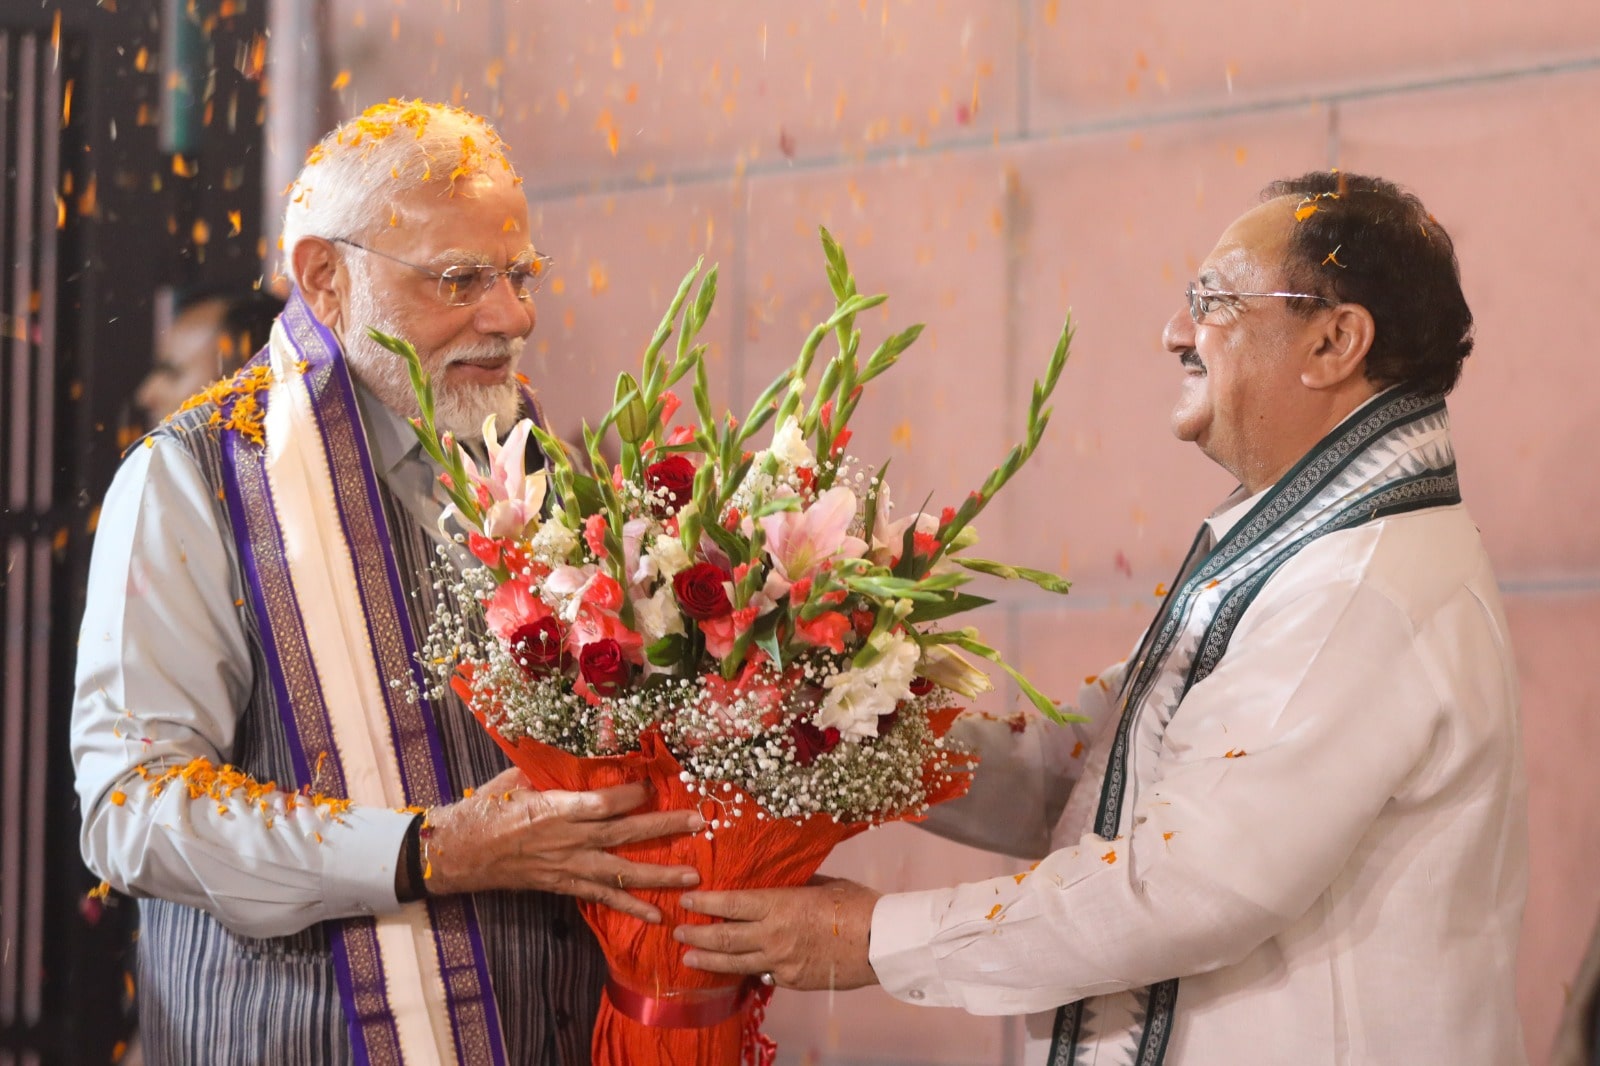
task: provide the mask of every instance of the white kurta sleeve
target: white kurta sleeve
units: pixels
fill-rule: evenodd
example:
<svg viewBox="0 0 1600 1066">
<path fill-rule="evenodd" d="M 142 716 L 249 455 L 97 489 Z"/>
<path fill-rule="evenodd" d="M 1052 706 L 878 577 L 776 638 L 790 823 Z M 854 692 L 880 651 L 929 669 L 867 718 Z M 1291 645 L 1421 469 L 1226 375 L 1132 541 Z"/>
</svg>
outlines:
<svg viewBox="0 0 1600 1066">
<path fill-rule="evenodd" d="M 1036 859 L 1048 853 L 1050 835 L 1065 806 L 1070 791 L 1082 774 L 1086 755 L 1096 736 L 1114 719 L 1114 705 L 1125 664 L 1120 663 L 1086 681 L 1072 710 L 1089 721 L 1059 725 L 1035 715 L 1025 719 L 1000 719 L 970 712 L 957 720 L 948 737 L 980 756 L 971 787 L 964 797 L 934 806 L 921 826 L 942 837 L 1019 858 Z"/>
<path fill-rule="evenodd" d="M 335 817 L 302 801 L 289 811 L 282 792 L 261 804 L 192 796 L 179 781 L 157 790 L 150 780 L 199 756 L 221 766 L 233 750 L 237 723 L 253 686 L 251 655 L 237 607 L 245 593 L 215 514 L 216 502 L 192 456 L 161 437 L 135 448 L 119 470 L 102 508 L 91 565 L 79 650 L 71 738 L 78 795 L 85 816 L 80 842 L 86 864 L 119 892 L 158 897 L 201 908 L 244 936 L 284 936 L 324 919 L 395 910 L 394 865 L 411 815 L 381 808 L 353 808 Z"/>
<path fill-rule="evenodd" d="M 1441 716 L 1441 701 L 1417 652 L 1414 621 L 1383 589 L 1360 580 L 1358 567 L 1301 566 L 1314 552 L 1308 548 L 1271 581 L 1245 616 L 1216 672 L 1191 688 L 1157 746 L 1134 755 L 1159 762 L 1135 804 L 1132 833 L 1112 841 L 1089 835 L 1050 854 L 1031 871 L 949 889 L 885 896 L 874 911 L 870 959 L 887 992 L 915 1003 L 958 1006 L 979 1014 L 1029 1012 L 1229 965 L 1299 918 L 1329 886 L 1385 804 L 1425 758 Z"/>
</svg>

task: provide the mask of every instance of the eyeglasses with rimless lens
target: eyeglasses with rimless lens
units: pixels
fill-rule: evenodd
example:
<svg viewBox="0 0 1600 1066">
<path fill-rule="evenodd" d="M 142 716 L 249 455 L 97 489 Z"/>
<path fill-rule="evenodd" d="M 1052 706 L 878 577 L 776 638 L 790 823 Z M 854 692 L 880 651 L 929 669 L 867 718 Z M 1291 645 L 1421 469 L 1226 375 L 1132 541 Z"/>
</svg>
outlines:
<svg viewBox="0 0 1600 1066">
<path fill-rule="evenodd" d="M 1231 301 L 1247 297 L 1271 297 L 1314 300 L 1333 307 L 1333 301 L 1320 295 L 1288 292 L 1250 292 L 1208 289 L 1192 281 L 1185 289 L 1191 315 L 1197 324 L 1204 316 L 1220 309 Z"/>
<path fill-rule="evenodd" d="M 533 253 L 502 270 L 486 264 L 459 264 L 437 271 L 371 248 L 348 239 L 335 237 L 333 241 L 402 265 L 437 280 L 439 297 L 446 304 L 459 307 L 475 304 L 485 297 L 502 276 L 506 279 L 514 297 L 525 302 L 538 290 L 550 268 L 551 257 L 540 253 Z"/>
</svg>

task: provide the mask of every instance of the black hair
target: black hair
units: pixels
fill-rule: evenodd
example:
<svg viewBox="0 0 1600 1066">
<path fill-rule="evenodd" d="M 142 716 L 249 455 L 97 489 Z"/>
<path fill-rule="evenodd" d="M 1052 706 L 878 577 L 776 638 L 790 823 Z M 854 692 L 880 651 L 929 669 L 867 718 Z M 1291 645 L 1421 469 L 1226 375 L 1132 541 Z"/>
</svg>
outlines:
<svg viewBox="0 0 1600 1066">
<path fill-rule="evenodd" d="M 1444 395 L 1457 384 L 1463 363 L 1473 349 L 1473 317 L 1461 290 L 1459 266 L 1450 236 L 1415 195 L 1382 178 L 1334 171 L 1313 173 L 1272 182 L 1263 191 L 1262 198 L 1297 197 L 1296 220 L 1289 241 L 1286 283 L 1297 290 L 1365 307 L 1375 320 L 1375 336 L 1366 360 L 1366 377 L 1381 385 L 1404 384 Z M 1299 313 L 1311 315 L 1322 306 L 1309 300 L 1288 302 Z"/>
</svg>

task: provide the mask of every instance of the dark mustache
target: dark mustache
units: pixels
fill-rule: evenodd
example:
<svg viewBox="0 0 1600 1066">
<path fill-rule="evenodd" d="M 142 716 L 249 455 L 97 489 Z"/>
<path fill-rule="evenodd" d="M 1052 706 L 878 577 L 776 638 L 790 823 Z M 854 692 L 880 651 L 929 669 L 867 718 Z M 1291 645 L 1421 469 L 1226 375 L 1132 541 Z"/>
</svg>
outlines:
<svg viewBox="0 0 1600 1066">
<path fill-rule="evenodd" d="M 1195 349 L 1191 348 L 1180 353 L 1180 361 L 1185 368 L 1204 369 L 1204 365 L 1202 361 L 1199 357 Z"/>
</svg>

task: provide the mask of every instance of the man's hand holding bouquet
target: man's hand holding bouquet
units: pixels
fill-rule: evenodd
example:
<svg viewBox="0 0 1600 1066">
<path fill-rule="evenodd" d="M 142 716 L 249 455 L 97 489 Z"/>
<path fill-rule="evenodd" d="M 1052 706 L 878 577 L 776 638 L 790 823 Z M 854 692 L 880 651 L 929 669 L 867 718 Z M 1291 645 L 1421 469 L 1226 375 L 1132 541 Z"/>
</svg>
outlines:
<svg viewBox="0 0 1600 1066">
<path fill-rule="evenodd" d="M 964 590 L 976 575 L 1027 580 L 1056 593 L 1067 589 L 1055 575 L 965 555 L 977 540 L 972 523 L 1039 445 L 1071 339 L 1070 320 L 1032 397 L 1025 437 L 977 490 L 955 505 L 896 517 L 884 473 L 849 456 L 850 422 L 868 383 L 893 367 L 922 327 L 893 334 L 862 359 L 856 317 L 887 298 L 859 295 L 842 251 L 824 229 L 821 234 L 836 310 L 810 332 L 795 363 L 760 395 L 743 421 L 711 410 L 703 345 L 695 342 L 716 297 L 716 272 L 689 271 L 646 350 L 639 376 L 620 375 L 612 408 L 584 436 L 588 464 L 576 465 L 560 442 L 532 420 L 519 421 L 501 441 L 492 417 L 484 426 L 489 468 L 481 469 L 450 435 L 435 432 L 431 386 L 406 342 L 373 334 L 409 361 L 422 414 L 414 426 L 453 502 L 441 518 L 481 565 L 450 576 L 460 611 L 440 611 L 424 642 L 424 665 L 437 687 L 452 686 L 537 789 L 585 790 L 638 780 L 653 786 L 653 809 L 698 808 L 708 827 L 700 834 L 619 846 L 616 852 L 634 861 L 694 866 L 705 889 L 803 885 L 836 844 L 876 823 L 921 817 L 930 805 L 964 793 L 973 758 L 942 739 L 963 703 L 991 687 L 968 655 L 998 664 L 1041 713 L 1061 721 L 1060 711 L 956 616 L 992 601 Z M 771 1057 L 757 1024 L 767 989 L 685 967 L 669 930 L 684 921 L 708 921 L 677 906 L 678 889 L 638 890 L 667 920 L 655 926 L 595 903 L 582 904 L 612 969 L 592 1048 L 596 1063 L 727 1063 Z M 695 418 L 681 420 L 675 387 L 689 383 Z M 809 385 L 818 350 L 832 336 L 838 348 Z M 545 455 L 547 469 L 527 469 L 529 435 Z M 599 445 L 613 434 L 621 459 L 609 469 Z"/>
</svg>

